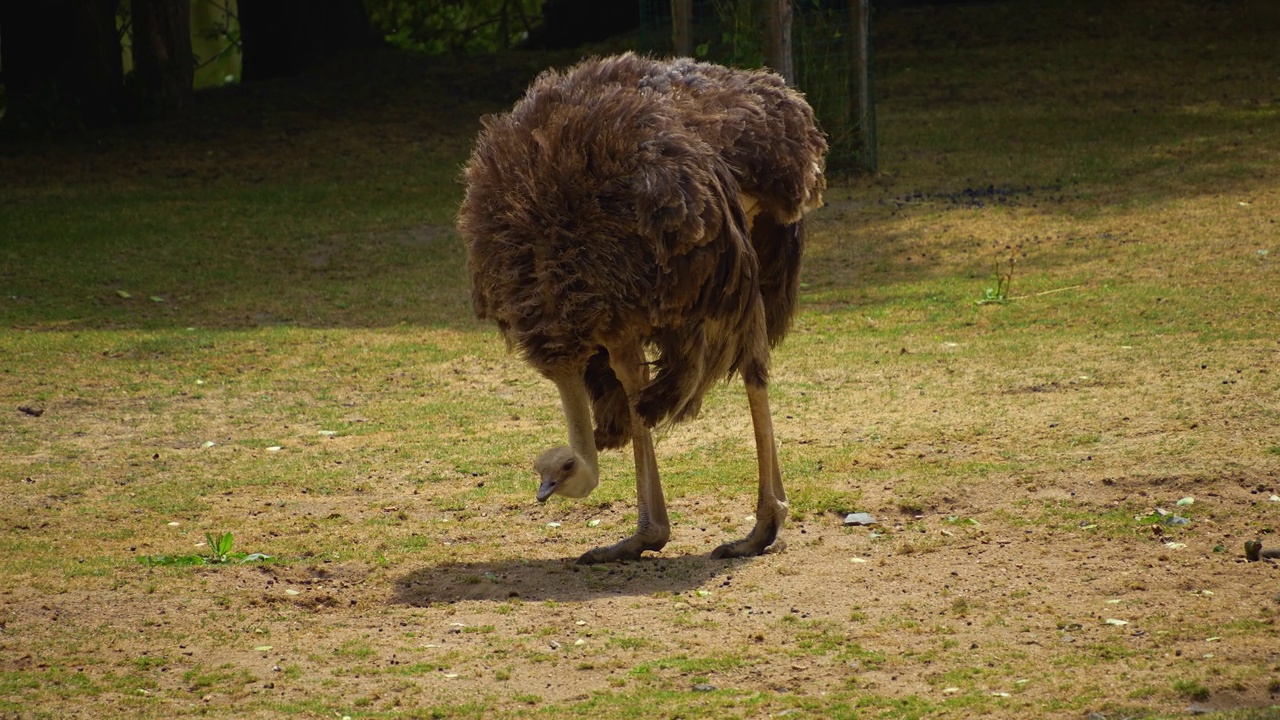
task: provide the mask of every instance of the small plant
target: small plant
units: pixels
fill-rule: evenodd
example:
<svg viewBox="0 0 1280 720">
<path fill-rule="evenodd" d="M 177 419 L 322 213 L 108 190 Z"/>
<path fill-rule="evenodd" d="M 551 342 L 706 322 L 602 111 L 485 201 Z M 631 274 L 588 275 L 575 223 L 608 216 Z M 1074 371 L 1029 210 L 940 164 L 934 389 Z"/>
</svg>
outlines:
<svg viewBox="0 0 1280 720">
<path fill-rule="evenodd" d="M 206 541 L 211 551 L 211 555 L 208 559 L 210 563 L 223 563 L 227 562 L 234 540 L 232 532 L 226 532 L 215 537 L 212 533 L 205 533 Z"/>
<path fill-rule="evenodd" d="M 184 555 L 172 555 L 139 556 L 137 561 L 149 565 L 193 565 L 220 564 L 234 562 L 255 562 L 271 559 L 271 556 L 261 553 L 232 552 L 234 537 L 231 532 L 217 534 L 205 533 L 205 540 L 211 552 L 207 555 L 194 554 Z"/>
<path fill-rule="evenodd" d="M 998 254 L 994 261 L 993 273 L 995 281 L 995 285 L 986 289 L 983 297 L 977 301 L 977 305 L 996 304 L 1002 304 L 1009 300 L 1012 279 L 1017 256 L 1020 245 L 1013 244 L 1005 246 L 1009 253 L 1007 263 L 1002 261 Z"/>
</svg>

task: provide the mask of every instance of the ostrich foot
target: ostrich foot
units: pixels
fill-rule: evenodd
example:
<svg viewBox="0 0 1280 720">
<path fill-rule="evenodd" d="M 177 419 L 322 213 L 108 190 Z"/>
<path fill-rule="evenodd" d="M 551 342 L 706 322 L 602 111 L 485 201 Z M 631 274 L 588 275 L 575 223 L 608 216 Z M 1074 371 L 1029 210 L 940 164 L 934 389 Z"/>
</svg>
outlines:
<svg viewBox="0 0 1280 720">
<path fill-rule="evenodd" d="M 665 545 L 669 536 L 667 532 L 653 532 L 650 537 L 644 537 L 639 533 L 610 546 L 595 548 L 585 553 L 578 559 L 576 563 L 587 565 L 639 559 L 645 550 L 660 551 Z"/>
<path fill-rule="evenodd" d="M 710 556 L 714 559 L 722 559 L 748 557 L 781 552 L 786 548 L 786 542 L 778 538 L 778 534 L 787 515 L 787 507 L 785 503 L 779 503 L 775 511 L 769 513 L 759 512 L 756 526 L 748 537 L 734 542 L 726 543 L 716 548 Z"/>
</svg>

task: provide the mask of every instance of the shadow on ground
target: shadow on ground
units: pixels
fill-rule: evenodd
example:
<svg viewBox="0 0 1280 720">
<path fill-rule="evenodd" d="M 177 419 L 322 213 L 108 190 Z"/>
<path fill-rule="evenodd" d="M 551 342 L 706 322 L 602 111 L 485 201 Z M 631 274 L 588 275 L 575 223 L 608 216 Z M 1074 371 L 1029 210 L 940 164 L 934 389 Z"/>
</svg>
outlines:
<svg viewBox="0 0 1280 720">
<path fill-rule="evenodd" d="M 646 558 L 638 561 L 609 565 L 579 566 L 570 559 L 520 560 L 485 562 L 450 563 L 420 568 L 397 579 L 392 602 L 419 607 L 476 600 L 504 602 L 515 597 L 524 601 L 581 601 L 610 596 L 651 596 L 657 593 L 680 594 L 706 585 L 719 576 L 731 574 L 736 566 L 735 562 L 713 561 L 707 556 L 688 556 L 675 558 Z"/>
</svg>

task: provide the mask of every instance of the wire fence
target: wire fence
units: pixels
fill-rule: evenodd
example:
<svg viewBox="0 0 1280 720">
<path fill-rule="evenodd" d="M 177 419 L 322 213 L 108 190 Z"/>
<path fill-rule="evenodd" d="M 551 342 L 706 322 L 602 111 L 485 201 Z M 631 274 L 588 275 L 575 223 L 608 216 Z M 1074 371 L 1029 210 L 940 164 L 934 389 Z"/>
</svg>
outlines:
<svg viewBox="0 0 1280 720">
<path fill-rule="evenodd" d="M 829 140 L 828 170 L 837 173 L 849 173 L 876 169 L 874 106 L 870 87 L 862 87 L 859 56 L 857 0 L 795 0 L 792 33 L 795 84 L 805 94 Z M 764 66 L 765 32 L 765 9 L 761 0 L 694 0 L 692 4 L 692 44 L 696 58 L 733 66 L 752 68 Z M 672 11 L 671 0 L 641 0 L 640 49 L 660 56 L 673 54 Z M 859 96 L 868 98 L 865 112 L 860 109 Z M 865 74 L 869 83 L 873 74 L 870 67 Z"/>
</svg>

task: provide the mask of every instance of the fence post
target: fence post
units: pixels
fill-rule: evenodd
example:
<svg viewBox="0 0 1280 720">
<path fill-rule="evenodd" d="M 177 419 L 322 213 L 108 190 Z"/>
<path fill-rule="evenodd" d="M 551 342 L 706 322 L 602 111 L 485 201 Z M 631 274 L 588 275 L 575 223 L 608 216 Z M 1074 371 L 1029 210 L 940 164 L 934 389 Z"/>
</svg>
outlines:
<svg viewBox="0 0 1280 720">
<path fill-rule="evenodd" d="M 872 80 L 871 8 L 872 0 L 850 0 L 855 28 L 855 66 L 851 78 L 858 87 L 849 89 L 857 104 L 855 115 L 860 146 L 859 163 L 865 170 L 875 172 L 878 166 L 876 131 L 876 121 Z"/>
<path fill-rule="evenodd" d="M 692 34 L 692 0 L 670 0 L 672 12 L 672 29 L 673 55 L 687 57 L 693 55 Z"/>
</svg>

